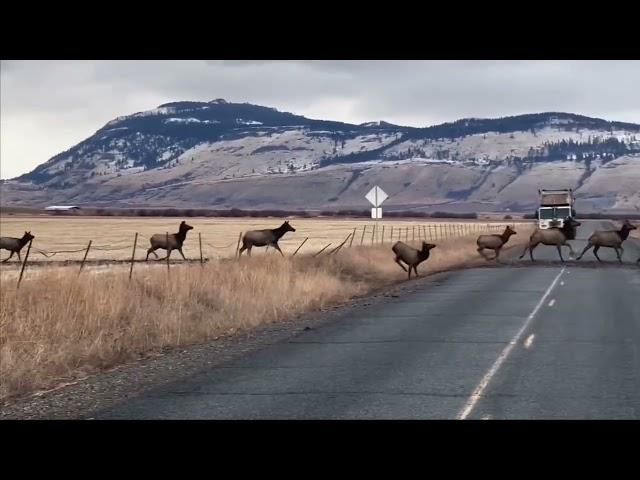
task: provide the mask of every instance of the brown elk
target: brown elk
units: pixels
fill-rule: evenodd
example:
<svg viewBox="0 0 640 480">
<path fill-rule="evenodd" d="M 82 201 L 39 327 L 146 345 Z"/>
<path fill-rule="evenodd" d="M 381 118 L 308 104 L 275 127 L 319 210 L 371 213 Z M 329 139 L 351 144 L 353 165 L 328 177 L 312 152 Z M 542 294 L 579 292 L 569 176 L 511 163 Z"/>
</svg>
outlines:
<svg viewBox="0 0 640 480">
<path fill-rule="evenodd" d="M 477 240 L 478 249 L 476 250 L 485 258 L 488 260 L 490 259 L 483 253 L 483 249 L 494 250 L 495 254 L 494 259 L 497 261 L 502 248 L 508 241 L 511 236 L 518 233 L 509 226 L 507 226 L 502 234 L 480 235 Z"/>
<path fill-rule="evenodd" d="M 287 232 L 295 232 L 296 230 L 290 225 L 288 221 L 285 221 L 280 227 L 273 229 L 255 230 L 246 232 L 243 237 L 242 240 L 243 245 L 239 251 L 239 257 L 245 249 L 250 257 L 251 255 L 251 250 L 254 246 L 256 247 L 271 246 L 281 253 L 282 256 L 284 256 L 278 244 L 278 242 L 283 235 Z"/>
<path fill-rule="evenodd" d="M 393 246 L 392 249 L 395 254 L 395 261 L 403 270 L 408 272 L 408 278 L 410 278 L 412 268 L 416 276 L 419 276 L 417 270 L 417 266 L 429 258 L 430 254 L 430 250 L 436 247 L 436 245 L 422 242 L 422 249 L 420 250 L 414 248 L 401 241 L 397 241 Z M 409 267 L 408 271 L 401 262 L 404 262 Z"/>
<path fill-rule="evenodd" d="M 148 260 L 149 254 L 153 253 L 157 260 L 158 256 L 154 251 L 158 249 L 165 249 L 167 252 L 167 256 L 163 259 L 167 259 L 170 255 L 172 250 L 177 249 L 184 259 L 187 260 L 183 253 L 182 248 L 184 241 L 185 241 L 187 232 L 194 227 L 187 225 L 185 221 L 181 221 L 178 232 L 173 234 L 154 234 L 150 239 L 151 246 L 147 252 L 146 260 Z"/>
<path fill-rule="evenodd" d="M 571 217 L 567 217 L 562 228 L 536 229 L 531 236 L 529 241 L 523 252 L 519 258 L 522 259 L 528 250 L 530 254 L 531 261 L 535 261 L 532 252 L 540 243 L 551 246 L 556 245 L 561 261 L 564 262 L 561 251 L 561 246 L 567 246 L 570 251 L 570 256 L 573 257 L 574 253 L 572 246 L 566 240 L 575 240 L 576 228 L 582 224 Z"/>
<path fill-rule="evenodd" d="M 630 231 L 638 228 L 633 225 L 626 219 L 620 230 L 596 231 L 588 238 L 588 243 L 582 252 L 577 258 L 579 261 L 585 253 L 590 249 L 593 248 L 593 252 L 598 261 L 602 261 L 597 253 L 600 247 L 614 248 L 619 262 L 622 263 L 622 255 L 624 251 L 622 244 L 629 236 Z"/>
<path fill-rule="evenodd" d="M 14 253 L 17 253 L 18 260 L 21 261 L 20 252 L 23 247 L 30 241 L 35 238 L 30 232 L 25 232 L 22 238 L 4 237 L 0 237 L 0 250 L 4 249 L 11 252 L 8 258 L 2 261 L 2 263 L 6 262 L 12 257 Z"/>
</svg>

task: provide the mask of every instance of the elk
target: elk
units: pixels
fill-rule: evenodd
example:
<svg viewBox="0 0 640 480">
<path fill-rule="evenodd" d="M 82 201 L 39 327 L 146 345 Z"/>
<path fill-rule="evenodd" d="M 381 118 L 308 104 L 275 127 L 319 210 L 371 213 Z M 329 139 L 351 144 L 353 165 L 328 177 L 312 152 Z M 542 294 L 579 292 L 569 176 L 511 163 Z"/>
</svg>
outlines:
<svg viewBox="0 0 640 480">
<path fill-rule="evenodd" d="M 599 262 L 602 261 L 597 253 L 600 247 L 614 248 L 619 262 L 622 263 L 622 255 L 624 251 L 622 244 L 628 237 L 631 230 L 637 229 L 637 227 L 633 225 L 626 219 L 620 230 L 596 231 L 588 238 L 588 243 L 582 252 L 577 258 L 579 261 L 585 253 L 590 249 L 593 248 L 593 252 Z"/>
<path fill-rule="evenodd" d="M 436 245 L 422 242 L 422 249 L 420 250 L 414 248 L 401 241 L 397 241 L 393 246 L 392 249 L 395 254 L 395 261 L 403 270 L 408 272 L 408 278 L 410 279 L 412 268 L 416 276 L 419 276 L 417 270 L 418 265 L 429 258 L 430 254 L 430 250 L 436 247 Z M 401 262 L 404 262 L 409 267 L 408 271 Z"/>
<path fill-rule="evenodd" d="M 576 228 L 582 224 L 571 217 L 567 217 L 562 228 L 558 228 L 542 229 L 538 228 L 533 232 L 525 249 L 520 257 L 521 260 L 529 249 L 531 261 L 535 261 L 532 254 L 533 250 L 541 243 L 544 245 L 556 246 L 560 257 L 561 261 L 564 262 L 561 251 L 561 246 L 565 246 L 569 247 L 571 257 L 575 256 L 572 246 L 566 240 L 575 240 Z"/>
<path fill-rule="evenodd" d="M 6 262 L 12 257 L 14 253 L 17 253 L 19 261 L 22 261 L 20 256 L 20 252 L 23 247 L 30 241 L 35 238 L 30 232 L 25 232 L 22 238 L 4 237 L 0 237 L 0 250 L 4 249 L 11 252 L 9 257 L 2 261 L 2 263 Z"/>
<path fill-rule="evenodd" d="M 490 260 L 483 252 L 483 249 L 494 250 L 495 254 L 494 259 L 497 261 L 502 248 L 508 241 L 511 236 L 518 233 L 509 226 L 507 226 L 502 234 L 480 235 L 477 240 L 478 249 L 477 250 L 485 259 Z"/>
<path fill-rule="evenodd" d="M 286 232 L 293 232 L 297 231 L 286 220 L 281 226 L 275 229 L 254 230 L 246 232 L 243 237 L 242 240 L 243 245 L 239 251 L 238 257 L 240 257 L 243 251 L 247 250 L 248 257 L 251 256 L 251 251 L 252 247 L 256 247 L 271 246 L 281 253 L 282 257 L 284 255 L 277 243 Z"/>
<path fill-rule="evenodd" d="M 150 239 L 151 247 L 148 249 L 145 261 L 148 260 L 149 254 L 153 253 L 158 260 L 158 256 L 154 251 L 158 249 L 163 249 L 167 250 L 167 255 L 166 260 L 170 255 L 172 250 L 175 249 L 179 251 L 185 261 L 186 259 L 182 251 L 182 247 L 186 237 L 187 232 L 194 228 L 183 221 L 180 224 L 178 232 L 173 234 L 154 234 Z"/>
</svg>

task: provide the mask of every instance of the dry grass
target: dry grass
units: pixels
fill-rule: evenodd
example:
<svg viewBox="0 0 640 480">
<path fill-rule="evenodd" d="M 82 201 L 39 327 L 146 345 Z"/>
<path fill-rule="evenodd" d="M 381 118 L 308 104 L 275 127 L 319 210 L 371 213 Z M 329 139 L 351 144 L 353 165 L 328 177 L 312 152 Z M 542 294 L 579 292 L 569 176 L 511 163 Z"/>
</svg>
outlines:
<svg viewBox="0 0 640 480">
<path fill-rule="evenodd" d="M 88 259 L 121 260 L 130 259 L 135 232 L 139 233 L 136 254 L 137 259 L 145 259 L 150 236 L 155 233 L 175 233 L 182 218 L 146 218 L 96 217 L 8 216 L 0 216 L 0 229 L 2 236 L 21 237 L 24 231 L 30 230 L 36 237 L 32 248 L 47 251 L 76 250 L 85 249 L 90 239 L 93 243 Z M 195 228 L 189 232 L 184 247 L 186 258 L 199 259 L 198 233 L 202 235 L 204 257 L 212 259 L 234 256 L 239 233 L 254 229 L 277 228 L 282 222 L 281 218 L 193 218 L 184 219 Z M 297 231 L 288 233 L 278 242 L 284 254 L 293 253 L 305 238 L 310 237 L 298 253 L 315 253 L 329 243 L 337 245 L 356 229 L 353 245 L 372 245 L 373 222 L 354 219 L 319 218 L 315 219 L 291 219 L 291 223 Z M 447 220 L 437 221 L 391 219 L 378 222 L 378 238 L 380 242 L 383 226 L 385 231 L 385 240 L 389 242 L 392 226 L 394 241 L 401 232 L 403 241 L 408 232 L 409 241 L 413 239 L 414 231 L 417 240 L 420 232 L 426 232 L 428 240 L 433 242 L 470 232 L 479 233 L 489 233 L 488 222 Z M 82 260 L 83 252 L 56 254 L 51 260 Z M 29 261 L 43 261 L 48 259 L 34 250 Z M 490 228 L 498 229 L 512 220 L 493 223 Z M 253 255 L 265 254 L 265 249 L 255 249 Z M 278 253 L 269 248 L 268 255 Z M 7 252 L 2 250 L 1 257 L 6 258 Z M 176 252 L 176 258 L 182 259 Z"/>
<path fill-rule="evenodd" d="M 101 275 L 84 273 L 79 278 L 75 269 L 59 268 L 26 278 L 18 291 L 14 282 L 3 281 L 0 303 L 0 398 L 6 398 L 52 387 L 62 381 L 68 381 L 170 347 L 199 343 L 264 324 L 290 319 L 302 313 L 335 304 L 405 279 L 407 275 L 394 263 L 390 245 L 372 247 L 355 247 L 331 256 L 282 258 L 278 255 L 231 261 L 213 262 L 204 266 L 173 267 L 169 277 L 163 269 L 140 269 L 129 283 L 125 269 L 116 269 Z M 421 275 L 458 267 L 485 264 L 475 251 L 475 235 L 439 243 L 428 261 L 418 267 Z M 519 245 L 529 237 L 524 227 L 509 245 Z"/>
</svg>

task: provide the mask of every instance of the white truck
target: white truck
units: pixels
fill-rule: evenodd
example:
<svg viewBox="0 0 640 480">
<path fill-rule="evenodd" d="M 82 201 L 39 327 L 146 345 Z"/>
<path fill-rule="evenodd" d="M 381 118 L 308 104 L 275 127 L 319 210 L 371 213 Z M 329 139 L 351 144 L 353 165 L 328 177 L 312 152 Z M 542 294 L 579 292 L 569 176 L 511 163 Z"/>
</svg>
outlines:
<svg viewBox="0 0 640 480">
<path fill-rule="evenodd" d="M 569 217 L 575 218 L 574 201 L 572 189 L 539 189 L 540 201 L 540 205 L 537 211 L 536 216 L 539 228 L 544 229 L 559 227 L 563 227 L 565 220 Z"/>
</svg>

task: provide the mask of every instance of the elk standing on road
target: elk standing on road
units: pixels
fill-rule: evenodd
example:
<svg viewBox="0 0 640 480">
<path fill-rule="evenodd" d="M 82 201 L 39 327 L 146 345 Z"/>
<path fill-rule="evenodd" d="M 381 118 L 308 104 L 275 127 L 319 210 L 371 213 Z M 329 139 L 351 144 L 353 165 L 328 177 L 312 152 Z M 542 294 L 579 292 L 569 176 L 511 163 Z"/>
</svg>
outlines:
<svg viewBox="0 0 640 480">
<path fill-rule="evenodd" d="M 248 255 L 251 256 L 251 250 L 254 246 L 258 247 L 271 246 L 281 253 L 282 256 L 284 256 L 278 244 L 278 242 L 283 235 L 287 232 L 295 232 L 296 230 L 290 225 L 288 221 L 285 221 L 280 227 L 273 229 L 255 230 L 246 232 L 242 240 L 243 245 L 239 252 L 238 258 L 240 257 L 243 251 L 247 250 Z"/>
<path fill-rule="evenodd" d="M 416 276 L 419 276 L 417 270 L 418 265 L 429 258 L 430 250 L 436 247 L 435 245 L 424 242 L 422 242 L 422 249 L 418 250 L 410 246 L 403 242 L 399 241 L 393 245 L 392 250 L 396 254 L 395 261 L 403 270 L 408 271 L 408 278 L 410 278 L 412 268 L 414 271 Z M 402 261 L 408 265 L 409 269 L 407 270 L 401 262 Z"/>
<path fill-rule="evenodd" d="M 179 227 L 179 232 L 174 234 L 169 234 L 167 239 L 167 234 L 154 234 L 150 239 L 151 246 L 147 252 L 146 260 L 148 260 L 149 254 L 153 253 L 157 260 L 158 256 L 154 251 L 158 249 L 163 249 L 167 250 L 167 255 L 164 259 L 169 257 L 173 249 L 177 249 L 185 260 L 187 260 L 182 251 L 182 247 L 186 237 L 187 232 L 194 227 L 187 225 L 185 221 L 182 221 Z"/>
<path fill-rule="evenodd" d="M 556 246 L 560 257 L 561 261 L 564 262 L 561 251 L 561 246 L 567 246 L 570 250 L 570 256 L 573 257 L 574 253 L 572 246 L 566 240 L 575 240 L 576 228 L 582 224 L 571 217 L 567 217 L 562 228 L 555 228 L 543 229 L 537 228 L 531 236 L 528 244 L 519 259 L 523 258 L 527 251 L 529 250 L 531 261 L 535 261 L 532 254 L 533 250 L 541 243 L 544 245 Z"/>
<path fill-rule="evenodd" d="M 17 253 L 19 261 L 21 262 L 20 252 L 23 247 L 31 240 L 35 238 L 30 232 L 25 232 L 22 238 L 4 237 L 0 237 L 0 250 L 4 249 L 11 252 L 9 257 L 2 261 L 2 263 L 6 262 L 12 257 L 14 253 Z"/>
<path fill-rule="evenodd" d="M 613 248 L 616 252 L 619 262 L 622 263 L 621 257 L 624 252 L 622 244 L 628 237 L 631 230 L 633 230 L 637 228 L 626 219 L 620 230 L 600 231 L 596 231 L 589 237 L 587 245 L 577 259 L 579 261 L 582 257 L 589 249 L 594 248 L 593 252 L 598 261 L 602 262 L 597 253 L 600 247 Z"/>
<path fill-rule="evenodd" d="M 517 234 L 510 226 L 507 226 L 502 234 L 480 235 L 477 240 L 478 249 L 477 250 L 485 259 L 489 260 L 482 250 L 487 249 L 494 250 L 495 254 L 494 260 L 498 261 L 499 254 L 501 249 L 508 241 L 511 236 Z"/>
</svg>

